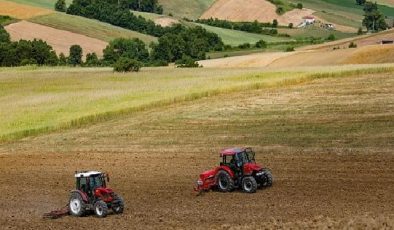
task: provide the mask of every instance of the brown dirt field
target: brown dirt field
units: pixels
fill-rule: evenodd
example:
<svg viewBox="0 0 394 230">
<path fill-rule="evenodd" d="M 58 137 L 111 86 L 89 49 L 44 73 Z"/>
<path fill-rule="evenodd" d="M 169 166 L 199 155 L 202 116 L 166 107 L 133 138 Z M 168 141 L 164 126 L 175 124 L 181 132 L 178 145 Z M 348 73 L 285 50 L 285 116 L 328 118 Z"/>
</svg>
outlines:
<svg viewBox="0 0 394 230">
<path fill-rule="evenodd" d="M 0 0 L 0 15 L 6 15 L 19 19 L 28 19 L 37 16 L 53 13 L 53 11 L 46 9 L 19 4 Z"/>
<path fill-rule="evenodd" d="M 103 52 L 102 53 L 103 49 L 107 46 L 107 42 L 102 41 L 97 39 L 74 33 L 68 31 L 60 30 L 45 26 L 25 21 L 20 21 L 20 22 L 8 25 L 5 28 L 10 35 L 12 40 L 16 41 L 21 39 L 30 40 L 37 39 L 41 39 L 45 41 L 54 48 L 54 49 L 58 54 L 63 53 L 68 56 L 70 46 L 77 44 L 81 46 L 83 49 L 84 56 L 88 53 L 96 52 L 97 56 L 102 56 Z"/>
<path fill-rule="evenodd" d="M 256 20 L 262 22 L 272 22 L 273 19 L 277 19 L 280 24 L 287 25 L 290 23 L 297 25 L 301 23 L 304 16 L 312 15 L 315 11 L 308 9 L 301 9 L 303 10 L 296 9 L 286 13 L 280 16 L 276 14 L 276 6 L 273 4 L 265 0 L 217 0 L 200 18 L 204 19 L 213 18 L 223 19 L 233 21 L 252 21 Z"/>
<path fill-rule="evenodd" d="M 123 118 L 83 128 L 29 138 L 17 142 L 0 145 L 0 188 L 2 192 L 0 199 L 0 224 L 5 229 L 107 229 L 111 228 L 124 229 L 264 229 L 280 228 L 303 229 L 307 228 L 360 229 L 394 229 L 394 160 L 393 129 L 394 81 L 391 74 L 384 74 L 320 80 L 280 89 L 269 89 L 218 96 L 134 114 Z M 251 145 L 257 150 L 257 160 L 272 168 L 275 178 L 274 187 L 251 194 L 236 192 L 225 194 L 210 192 L 196 198 L 191 192 L 193 183 L 201 171 L 217 164 L 218 158 L 217 152 L 222 146 Z M 42 220 L 42 213 L 61 206 L 66 202 L 69 190 L 73 187 L 73 171 L 79 169 L 101 169 L 111 173 L 111 187 L 124 196 L 127 206 L 123 215 L 100 219 L 90 216 L 83 218 L 64 217 L 58 220 Z"/>
</svg>

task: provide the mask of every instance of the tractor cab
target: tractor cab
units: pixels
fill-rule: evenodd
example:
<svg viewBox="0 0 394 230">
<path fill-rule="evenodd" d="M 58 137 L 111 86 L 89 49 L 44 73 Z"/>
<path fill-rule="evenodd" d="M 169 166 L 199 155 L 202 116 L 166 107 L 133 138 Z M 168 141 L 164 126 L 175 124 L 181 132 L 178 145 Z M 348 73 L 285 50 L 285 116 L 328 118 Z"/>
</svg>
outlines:
<svg viewBox="0 0 394 230">
<path fill-rule="evenodd" d="M 81 191 L 85 193 L 90 197 L 93 196 L 95 190 L 101 188 L 106 188 L 106 179 L 108 182 L 109 178 L 108 175 L 105 174 L 101 172 L 95 171 L 84 171 L 82 172 L 76 172 L 75 176 L 76 180 L 76 189 Z"/>
<path fill-rule="evenodd" d="M 231 149 L 226 149 L 222 151 L 221 151 L 220 155 L 222 159 L 221 163 L 219 164 L 222 166 L 226 166 L 230 167 L 233 171 L 237 172 L 237 171 L 243 174 L 245 170 L 245 169 L 249 169 L 252 165 L 253 170 L 254 169 L 260 168 L 256 165 L 255 160 L 255 155 L 254 151 L 250 148 L 229 148 Z"/>
</svg>

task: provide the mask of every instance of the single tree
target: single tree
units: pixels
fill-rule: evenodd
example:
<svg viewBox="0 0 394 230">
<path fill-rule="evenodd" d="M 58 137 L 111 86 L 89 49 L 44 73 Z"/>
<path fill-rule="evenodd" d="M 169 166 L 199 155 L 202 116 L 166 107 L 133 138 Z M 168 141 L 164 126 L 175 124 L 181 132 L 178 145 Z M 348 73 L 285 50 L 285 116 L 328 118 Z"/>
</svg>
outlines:
<svg viewBox="0 0 394 230">
<path fill-rule="evenodd" d="M 366 0 L 356 0 L 356 4 L 359 5 L 364 5 L 366 2 Z"/>
<path fill-rule="evenodd" d="M 142 63 L 134 59 L 132 59 L 125 57 L 120 57 L 114 65 L 114 71 L 119 72 L 139 72 L 140 68 L 142 67 Z"/>
<path fill-rule="evenodd" d="M 58 65 L 63 66 L 67 65 L 67 60 L 66 56 L 62 53 L 60 53 L 59 58 L 59 60 Z"/>
<path fill-rule="evenodd" d="M 70 47 L 70 49 L 68 61 L 69 64 L 74 66 L 83 64 L 82 63 L 82 48 L 78 45 L 74 45 Z"/>
<path fill-rule="evenodd" d="M 58 0 L 55 4 L 55 10 L 61 12 L 66 12 L 67 10 L 66 4 L 65 0 Z"/>
<path fill-rule="evenodd" d="M 366 25 L 367 30 L 370 31 L 378 31 L 387 29 L 388 26 L 386 22 L 383 14 L 378 10 L 378 6 L 376 2 L 374 3 L 368 1 L 366 2 L 365 2 L 363 10 L 364 10 L 364 18 L 362 22 L 365 27 Z"/>
<path fill-rule="evenodd" d="M 98 66 L 100 64 L 99 61 L 98 57 L 97 57 L 96 53 L 92 52 L 94 53 L 89 53 L 86 55 L 86 59 L 85 64 L 87 66 Z"/>
</svg>

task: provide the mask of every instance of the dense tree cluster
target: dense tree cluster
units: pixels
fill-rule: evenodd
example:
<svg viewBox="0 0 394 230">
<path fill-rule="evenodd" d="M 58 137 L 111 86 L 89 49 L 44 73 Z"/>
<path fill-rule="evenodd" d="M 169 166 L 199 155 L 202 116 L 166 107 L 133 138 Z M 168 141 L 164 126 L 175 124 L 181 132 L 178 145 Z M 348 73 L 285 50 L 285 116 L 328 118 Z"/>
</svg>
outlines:
<svg viewBox="0 0 394 230">
<path fill-rule="evenodd" d="M 58 11 L 62 12 L 66 12 L 67 8 L 65 0 L 58 0 L 55 4 L 55 10 Z"/>
<path fill-rule="evenodd" d="M 158 37 L 164 35 L 167 29 L 155 24 L 152 20 L 147 20 L 140 16 L 136 16 L 128 9 L 121 6 L 117 4 L 113 4 L 105 0 L 74 0 L 72 4 L 67 8 L 67 14 L 77 15 L 97 20 L 128 29 L 136 31 Z"/>
<path fill-rule="evenodd" d="M 51 47 L 45 42 L 41 40 L 36 40 L 36 39 L 32 41 L 22 40 L 15 42 L 11 42 L 8 34 L 1 25 L 0 28 L 0 66 L 17 66 L 33 64 L 38 65 L 57 65 L 58 61 L 58 57 Z"/>
<path fill-rule="evenodd" d="M 253 33 L 263 34 L 274 35 L 278 33 L 278 31 L 272 27 L 277 27 L 277 22 L 276 24 L 272 23 L 261 23 L 257 21 L 251 22 L 234 22 L 225 20 L 217 19 L 209 18 L 211 19 L 199 19 L 195 22 L 199 23 L 222 28 L 237 30 Z M 271 28 L 266 29 L 268 28 L 266 27 L 271 27 Z"/>
<path fill-rule="evenodd" d="M 116 4 L 123 8 L 127 8 L 132 10 L 145 12 L 149 12 L 161 14 L 163 13 L 163 8 L 162 6 L 158 4 L 158 0 L 107 0 L 107 2 L 114 4 Z"/>
</svg>

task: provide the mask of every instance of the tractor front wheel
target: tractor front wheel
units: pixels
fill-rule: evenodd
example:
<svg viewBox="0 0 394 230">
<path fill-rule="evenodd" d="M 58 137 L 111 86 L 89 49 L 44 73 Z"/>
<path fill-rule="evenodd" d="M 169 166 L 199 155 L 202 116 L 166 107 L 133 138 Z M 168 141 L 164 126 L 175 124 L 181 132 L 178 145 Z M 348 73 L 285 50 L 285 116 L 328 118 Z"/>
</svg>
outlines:
<svg viewBox="0 0 394 230">
<path fill-rule="evenodd" d="M 115 214 L 119 214 L 123 213 L 124 209 L 124 202 L 122 197 L 118 195 L 115 195 L 115 197 L 113 203 L 112 209 Z"/>
<path fill-rule="evenodd" d="M 231 177 L 226 171 L 222 170 L 218 172 L 216 176 L 216 180 L 217 186 L 219 191 L 224 192 L 229 192 L 233 190 L 234 188 L 234 181 Z"/>
<path fill-rule="evenodd" d="M 242 188 L 244 192 L 249 193 L 255 193 L 257 189 L 257 183 L 254 177 L 250 176 L 246 176 L 248 177 L 244 177 L 242 181 Z"/>
<path fill-rule="evenodd" d="M 103 201 L 100 200 L 98 201 L 94 204 L 94 211 L 97 217 L 102 218 L 106 217 L 108 213 L 108 208 L 107 204 Z"/>
<path fill-rule="evenodd" d="M 78 193 L 74 192 L 73 194 L 72 192 L 69 202 L 69 211 L 72 216 L 75 216 L 80 217 L 84 215 L 86 211 L 86 205 L 82 198 L 82 196 Z"/>
</svg>

